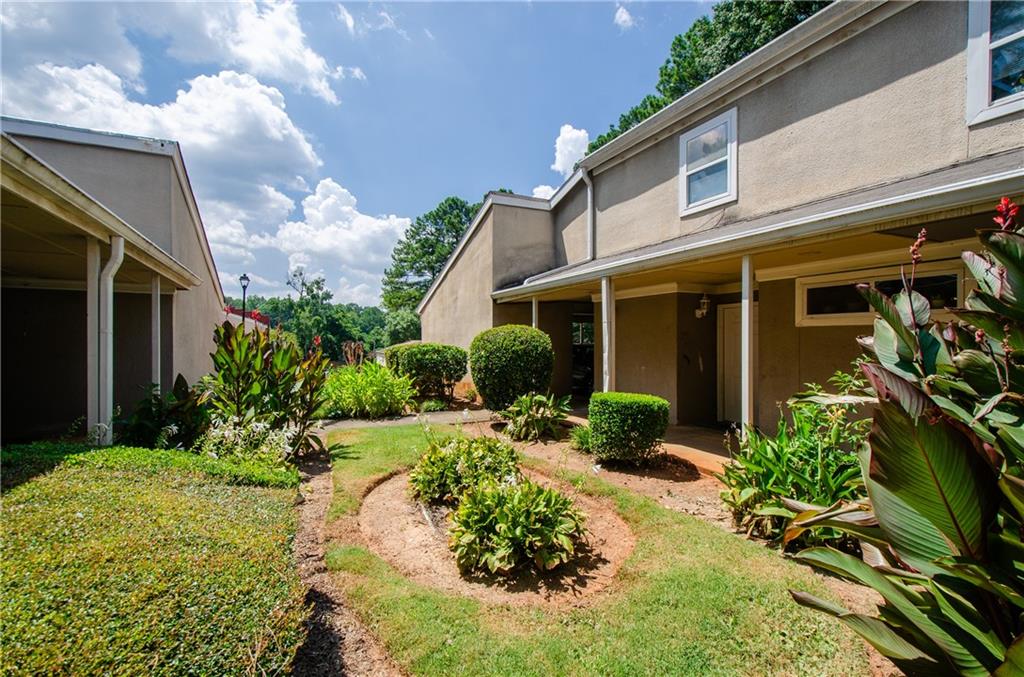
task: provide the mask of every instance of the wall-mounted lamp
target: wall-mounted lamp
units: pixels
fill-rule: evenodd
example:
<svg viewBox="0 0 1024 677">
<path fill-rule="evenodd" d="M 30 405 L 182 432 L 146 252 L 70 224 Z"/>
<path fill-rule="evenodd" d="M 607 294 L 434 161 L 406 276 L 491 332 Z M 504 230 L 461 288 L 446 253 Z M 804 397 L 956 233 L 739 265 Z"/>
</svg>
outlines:
<svg viewBox="0 0 1024 677">
<path fill-rule="evenodd" d="M 697 319 L 701 319 L 707 316 L 710 306 L 710 300 L 707 294 L 705 292 L 699 302 L 699 307 L 695 311 L 695 316 Z"/>
</svg>

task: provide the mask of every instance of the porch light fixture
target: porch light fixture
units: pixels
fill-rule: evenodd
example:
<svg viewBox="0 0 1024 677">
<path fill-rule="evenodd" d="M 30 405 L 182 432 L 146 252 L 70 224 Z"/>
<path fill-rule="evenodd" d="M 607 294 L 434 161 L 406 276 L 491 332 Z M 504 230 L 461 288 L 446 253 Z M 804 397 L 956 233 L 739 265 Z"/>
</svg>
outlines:
<svg viewBox="0 0 1024 677">
<path fill-rule="evenodd" d="M 697 319 L 701 319 L 707 316 L 710 308 L 710 300 L 707 294 L 705 292 L 699 302 L 699 307 L 695 311 L 695 316 Z"/>
</svg>

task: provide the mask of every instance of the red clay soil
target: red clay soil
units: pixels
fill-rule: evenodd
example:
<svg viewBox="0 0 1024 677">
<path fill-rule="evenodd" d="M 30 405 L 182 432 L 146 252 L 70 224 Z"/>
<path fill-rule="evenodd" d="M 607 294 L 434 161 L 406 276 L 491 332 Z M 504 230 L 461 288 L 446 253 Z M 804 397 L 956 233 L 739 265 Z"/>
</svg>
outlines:
<svg viewBox="0 0 1024 677">
<path fill-rule="evenodd" d="M 575 560 L 543 575 L 530 568 L 523 570 L 508 578 L 483 574 L 461 575 L 448 545 L 448 517 L 443 511 L 431 510 L 411 498 L 407 472 L 380 483 L 365 496 L 357 521 L 362 537 L 371 549 L 411 580 L 451 593 L 469 596 L 486 603 L 517 606 L 542 605 L 561 607 L 582 605 L 612 582 L 622 563 L 633 550 L 635 540 L 630 529 L 606 501 L 573 492 L 572 488 L 531 471 L 530 478 L 544 485 L 557 485 L 558 489 L 570 495 L 587 517 L 588 537 L 586 547 L 578 551 Z"/>
<path fill-rule="evenodd" d="M 312 609 L 306 623 L 307 638 L 297 652 L 291 674 L 299 676 L 397 676 L 402 674 L 386 652 L 346 606 L 343 597 L 334 585 L 324 562 L 325 522 L 333 491 L 330 461 L 325 455 L 302 460 L 299 467 L 301 479 L 298 527 L 294 543 L 294 555 L 301 579 L 308 588 L 306 602 Z"/>
</svg>

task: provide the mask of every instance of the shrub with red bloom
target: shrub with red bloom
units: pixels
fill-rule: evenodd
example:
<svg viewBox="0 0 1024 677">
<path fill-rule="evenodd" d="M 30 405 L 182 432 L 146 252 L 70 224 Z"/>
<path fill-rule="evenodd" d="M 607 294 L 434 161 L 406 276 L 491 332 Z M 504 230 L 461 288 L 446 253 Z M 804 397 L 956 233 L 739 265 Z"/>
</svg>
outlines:
<svg viewBox="0 0 1024 677">
<path fill-rule="evenodd" d="M 997 205 L 996 210 L 998 214 L 993 220 L 1004 231 L 1014 230 L 1016 225 L 1015 219 L 1018 213 L 1019 207 L 1007 197 L 1003 197 Z"/>
</svg>

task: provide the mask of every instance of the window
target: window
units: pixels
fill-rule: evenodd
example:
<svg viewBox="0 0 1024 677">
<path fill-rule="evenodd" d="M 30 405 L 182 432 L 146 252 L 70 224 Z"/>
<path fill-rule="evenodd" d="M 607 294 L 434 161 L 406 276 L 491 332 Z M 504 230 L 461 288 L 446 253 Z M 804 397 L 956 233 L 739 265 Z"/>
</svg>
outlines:
<svg viewBox="0 0 1024 677">
<path fill-rule="evenodd" d="M 980 0 L 969 4 L 967 120 L 969 125 L 981 122 L 1024 109 L 1024 3 L 1017 0 Z"/>
<path fill-rule="evenodd" d="M 737 196 L 736 183 L 736 109 L 732 109 L 685 133 L 680 136 L 680 156 L 679 191 L 681 216 L 720 205 L 735 200 Z"/>
<path fill-rule="evenodd" d="M 798 278 L 796 282 L 796 326 L 853 325 L 872 324 L 875 314 L 867 302 L 856 289 L 858 283 L 872 283 L 880 290 L 891 296 L 902 290 L 903 286 L 899 268 L 881 269 Z M 935 314 L 940 317 L 944 316 L 945 308 L 959 305 L 962 297 L 964 276 L 962 266 L 957 261 L 921 263 L 918 267 L 913 289 L 928 299 Z"/>
</svg>

